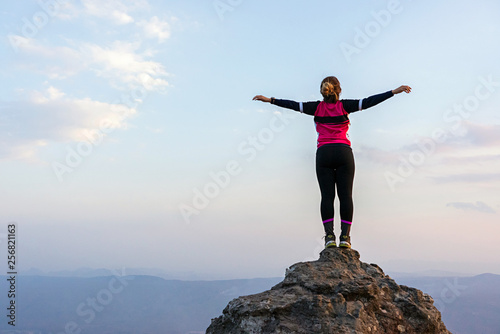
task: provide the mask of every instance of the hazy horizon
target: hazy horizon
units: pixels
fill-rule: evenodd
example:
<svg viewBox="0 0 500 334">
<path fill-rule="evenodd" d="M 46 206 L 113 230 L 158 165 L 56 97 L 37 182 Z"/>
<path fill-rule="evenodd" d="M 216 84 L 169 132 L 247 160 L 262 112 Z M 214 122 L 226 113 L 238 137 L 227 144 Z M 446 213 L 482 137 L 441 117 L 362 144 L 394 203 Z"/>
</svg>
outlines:
<svg viewBox="0 0 500 334">
<path fill-rule="evenodd" d="M 168 269 L 139 267 L 131 268 L 124 267 L 120 268 L 99 268 L 81 267 L 68 269 L 52 270 L 44 270 L 34 267 L 21 269 L 19 273 L 21 275 L 63 276 L 66 277 L 95 277 L 119 274 L 125 276 L 144 275 L 176 280 L 222 280 L 245 279 L 268 278 L 284 277 L 286 269 L 296 263 L 291 263 L 285 266 L 280 275 L 276 269 L 276 275 L 267 276 L 243 275 L 241 273 L 229 272 L 168 271 Z M 476 276 L 484 274 L 489 274 L 500 275 L 500 268 L 490 271 L 483 271 L 482 269 L 495 269 L 491 264 L 483 263 L 462 263 L 458 262 L 454 263 L 440 262 L 410 261 L 401 259 L 377 263 L 384 271 L 387 275 L 432 276 Z M 313 261 L 317 259 L 311 258 L 306 261 Z M 362 257 L 361 261 L 365 262 Z"/>
<path fill-rule="evenodd" d="M 52 271 L 86 268 L 153 268 L 174 272 L 227 278 L 277 277 L 293 263 L 316 259 L 323 246 L 323 231 L 319 211 L 319 193 L 314 166 L 316 134 L 312 117 L 251 100 L 256 94 L 300 101 L 320 100 L 319 85 L 324 76 L 335 75 L 341 80 L 342 98 L 363 98 L 407 84 L 413 89 L 411 94 L 399 94 L 373 108 L 352 114 L 350 135 L 356 163 L 352 241 L 363 262 L 379 264 L 385 271 L 431 270 L 500 274 L 500 194 L 500 75 L 498 38 L 500 3 L 492 0 L 442 2 L 430 4 L 405 0 L 342 3 L 289 1 L 263 2 L 217 0 L 202 2 L 144 0 L 78 1 L 49 0 L 5 3 L 0 11 L 1 25 L 0 157 L 0 248 L 5 246 L 8 223 L 17 223 L 18 273 L 31 268 Z M 334 228 L 339 231 L 338 202 Z M 0 264 L 6 273 L 6 260 Z"/>
</svg>

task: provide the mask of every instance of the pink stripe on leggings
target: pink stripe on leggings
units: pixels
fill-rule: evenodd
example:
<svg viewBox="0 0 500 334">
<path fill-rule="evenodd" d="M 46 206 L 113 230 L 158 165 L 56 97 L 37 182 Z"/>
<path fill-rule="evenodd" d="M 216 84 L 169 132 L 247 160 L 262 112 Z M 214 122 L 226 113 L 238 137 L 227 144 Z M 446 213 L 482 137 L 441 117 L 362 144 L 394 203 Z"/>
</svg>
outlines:
<svg viewBox="0 0 500 334">
<path fill-rule="evenodd" d="M 345 223 L 350 225 L 353 223 L 345 220 L 341 220 L 342 223 Z"/>
<path fill-rule="evenodd" d="M 334 220 L 333 217 L 332 219 L 328 219 L 323 221 L 323 224 L 327 223 Z"/>
</svg>

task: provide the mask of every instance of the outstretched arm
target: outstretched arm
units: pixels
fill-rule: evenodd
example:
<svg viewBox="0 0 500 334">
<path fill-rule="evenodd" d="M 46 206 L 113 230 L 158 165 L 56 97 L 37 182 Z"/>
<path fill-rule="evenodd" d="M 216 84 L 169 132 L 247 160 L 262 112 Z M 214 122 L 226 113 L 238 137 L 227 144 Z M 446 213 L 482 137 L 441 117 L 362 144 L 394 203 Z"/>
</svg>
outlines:
<svg viewBox="0 0 500 334">
<path fill-rule="evenodd" d="M 320 101 L 314 102 L 298 102 L 290 100 L 277 99 L 273 98 L 269 98 L 262 95 L 257 95 L 252 100 L 265 102 L 270 103 L 283 108 L 286 108 L 310 115 L 314 115 L 316 109 Z"/>
<path fill-rule="evenodd" d="M 342 100 L 343 105 L 345 110 L 349 113 L 360 111 L 364 109 L 367 109 L 376 105 L 384 101 L 393 96 L 402 92 L 410 93 L 412 88 L 406 85 L 403 85 L 395 89 L 379 94 L 375 95 L 359 100 Z"/>
<path fill-rule="evenodd" d="M 294 101 L 288 100 L 277 100 L 273 97 L 269 98 L 262 95 L 258 95 L 253 98 L 253 100 L 260 101 L 277 105 L 277 106 L 290 109 L 297 111 L 301 111 L 300 108 L 300 103 Z"/>
</svg>

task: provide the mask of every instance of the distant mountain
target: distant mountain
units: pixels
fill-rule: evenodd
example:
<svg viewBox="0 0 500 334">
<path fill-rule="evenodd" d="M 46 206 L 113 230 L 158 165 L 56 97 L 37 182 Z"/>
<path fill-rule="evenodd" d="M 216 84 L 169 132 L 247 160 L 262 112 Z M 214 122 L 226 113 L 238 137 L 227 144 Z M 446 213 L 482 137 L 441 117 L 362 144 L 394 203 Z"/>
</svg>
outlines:
<svg viewBox="0 0 500 334">
<path fill-rule="evenodd" d="M 407 272 L 390 272 L 392 271 L 386 272 L 393 278 L 397 278 L 408 277 L 412 278 L 419 277 L 470 277 L 474 275 L 472 274 L 460 273 L 456 272 L 437 270 L 425 270 L 427 271 Z"/>
<path fill-rule="evenodd" d="M 204 333 L 212 318 L 218 317 L 230 300 L 240 296 L 253 294 L 268 290 L 284 278 L 212 281 L 188 281 L 170 280 L 149 276 L 125 276 L 125 283 L 121 283 L 119 278 L 108 274 L 107 276 L 87 278 L 61 277 L 18 276 L 17 289 L 18 293 L 16 334 L 36 334 L 63 333 L 68 325 L 67 333 L 72 333 L 71 324 L 83 329 L 81 334 L 127 333 L 170 334 Z M 434 298 L 436 307 L 441 311 L 443 322 L 453 334 L 500 333 L 500 275 L 484 274 L 472 277 L 393 277 L 397 283 L 417 288 L 429 294 Z M 7 294 L 6 276 L 0 276 L 0 304 L 2 308 L 7 306 Z M 0 325 L 0 334 L 12 333 L 4 315 Z"/>
<path fill-rule="evenodd" d="M 443 320 L 449 330 L 455 334 L 477 333 L 486 334 L 500 334 L 500 275 L 488 274 L 483 274 L 478 276 L 468 277 L 400 277 L 395 279 L 399 284 L 403 284 L 415 287 L 431 295 L 434 299 L 436 307 L 441 311 Z"/>
<path fill-rule="evenodd" d="M 137 276 L 138 275 L 153 276 L 163 278 L 169 280 L 216 280 L 219 278 L 210 277 L 209 275 L 191 272 L 166 271 L 162 269 L 154 268 L 126 268 L 118 270 L 123 272 L 127 275 Z M 78 269 L 70 270 L 44 271 L 37 268 L 32 268 L 21 270 L 23 276 L 39 276 L 62 277 L 97 277 L 113 275 L 113 270 L 102 268 L 89 268 L 83 267 Z"/>
<path fill-rule="evenodd" d="M 281 278 L 215 281 L 184 281 L 170 280 L 149 276 L 116 276 L 85 278 L 26 276 L 18 276 L 17 288 L 18 294 L 17 305 L 16 334 L 22 331 L 33 331 L 32 334 L 67 333 L 77 333 L 80 328 L 82 334 L 129 334 L 147 333 L 152 334 L 180 334 L 204 332 L 210 323 L 210 319 L 218 315 L 230 300 L 239 296 L 256 293 L 269 288 L 278 282 Z M 0 323 L 0 333 L 14 333 L 6 330 L 13 330 L 6 324 L 5 317 Z M 8 305 L 3 293 L 0 299 L 0 305 Z M 6 276 L 1 276 L 0 280 L 6 283 Z M 2 291 L 6 291 L 6 286 L 2 283 Z"/>
</svg>

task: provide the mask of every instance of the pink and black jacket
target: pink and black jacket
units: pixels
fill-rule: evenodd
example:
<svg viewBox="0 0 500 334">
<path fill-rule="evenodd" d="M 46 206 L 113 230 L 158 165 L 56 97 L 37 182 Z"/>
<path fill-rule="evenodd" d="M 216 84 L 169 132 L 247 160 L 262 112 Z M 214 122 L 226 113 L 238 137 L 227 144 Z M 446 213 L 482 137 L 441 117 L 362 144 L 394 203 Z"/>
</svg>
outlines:
<svg viewBox="0 0 500 334">
<path fill-rule="evenodd" d="M 350 123 L 348 115 L 353 112 L 360 111 L 369 108 L 378 104 L 393 96 L 392 90 L 387 92 L 371 96 L 367 98 L 359 100 L 351 99 L 340 100 L 334 103 L 327 103 L 323 101 L 307 102 L 297 102 L 289 100 L 277 99 L 272 99 L 271 103 L 281 107 L 291 109 L 313 116 L 318 134 L 318 140 L 317 147 L 327 144 L 339 144 L 352 145 L 347 134 Z"/>
</svg>

